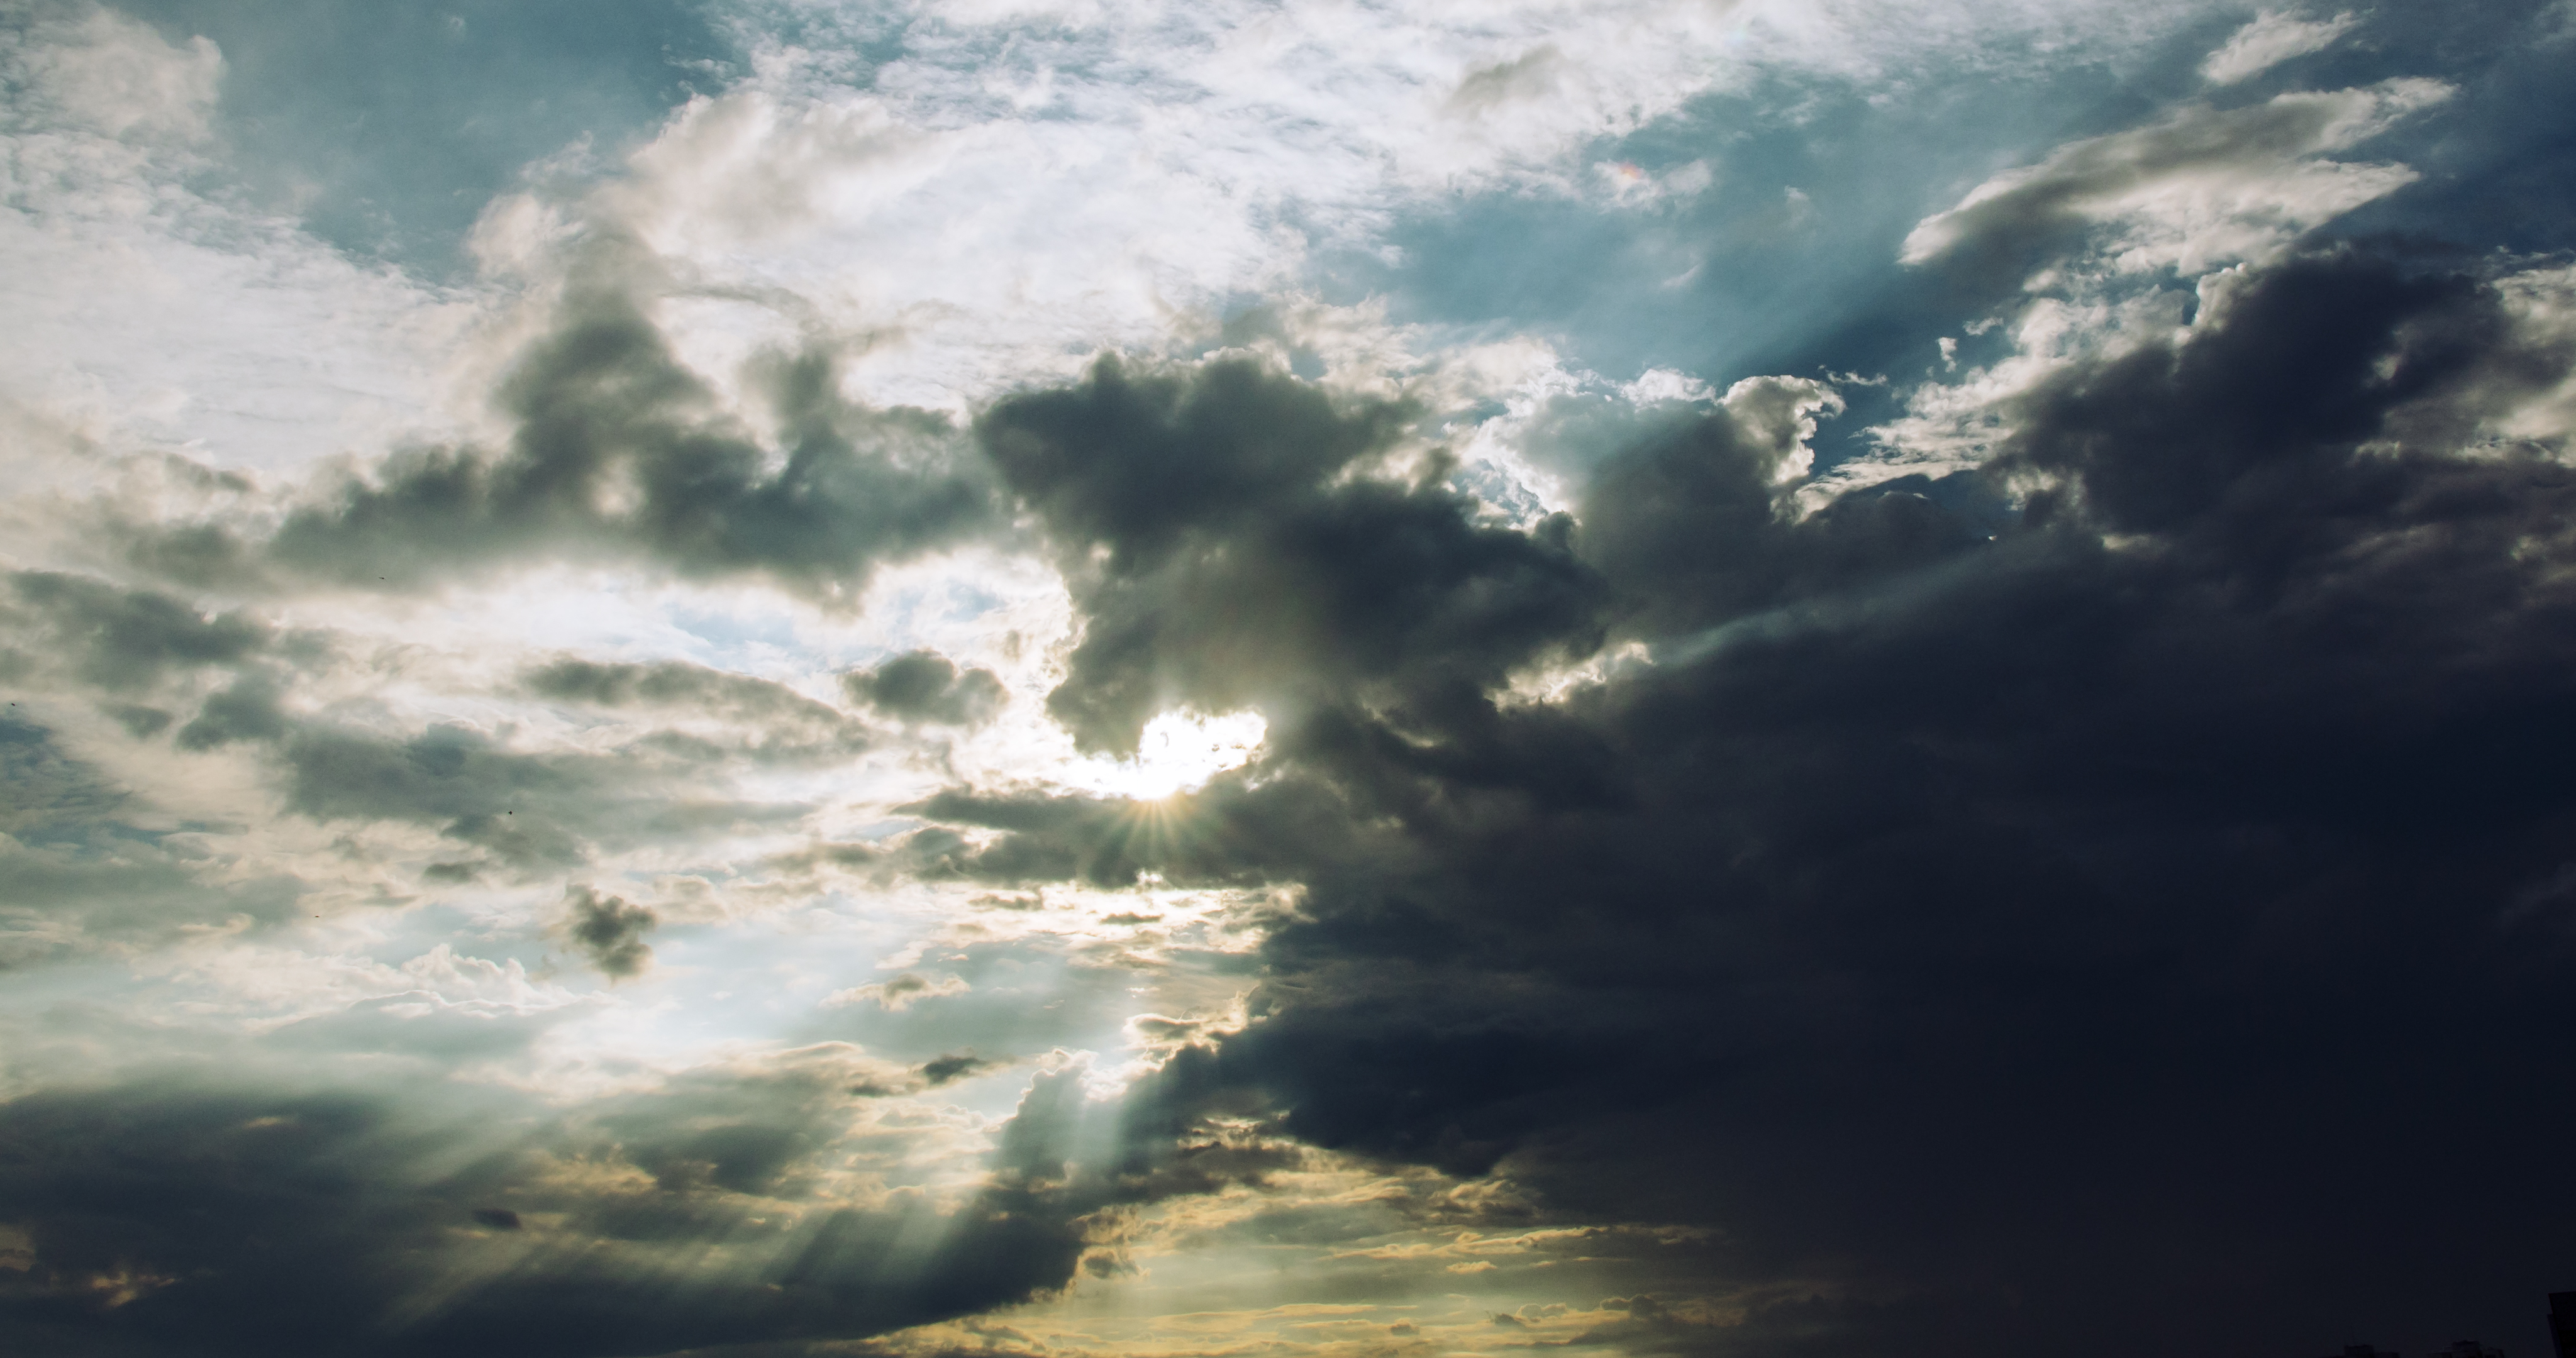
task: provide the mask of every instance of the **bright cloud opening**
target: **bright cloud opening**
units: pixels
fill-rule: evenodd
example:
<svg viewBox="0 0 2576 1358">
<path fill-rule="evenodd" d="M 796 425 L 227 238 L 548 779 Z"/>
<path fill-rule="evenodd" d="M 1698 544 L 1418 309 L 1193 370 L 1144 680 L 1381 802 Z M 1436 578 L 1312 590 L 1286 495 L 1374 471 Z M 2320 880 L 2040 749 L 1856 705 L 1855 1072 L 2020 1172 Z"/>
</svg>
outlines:
<svg viewBox="0 0 2576 1358">
<path fill-rule="evenodd" d="M 1184 712 L 1167 712 L 1152 719 L 1143 729 L 1136 757 L 1124 761 L 1093 758 L 1080 761 L 1067 770 L 1061 781 L 1087 790 L 1141 800 L 1155 800 L 1198 789 L 1219 773 L 1247 764 L 1266 736 L 1266 721 L 1254 712 L 1237 712 L 1211 716 Z"/>
</svg>

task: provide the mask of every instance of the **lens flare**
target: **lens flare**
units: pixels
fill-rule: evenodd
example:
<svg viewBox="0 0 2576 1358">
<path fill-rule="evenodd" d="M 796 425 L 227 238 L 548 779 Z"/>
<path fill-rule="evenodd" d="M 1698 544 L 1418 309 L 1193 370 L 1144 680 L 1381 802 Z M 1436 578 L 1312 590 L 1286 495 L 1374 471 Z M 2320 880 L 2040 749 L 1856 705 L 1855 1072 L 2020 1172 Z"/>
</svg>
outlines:
<svg viewBox="0 0 2576 1358">
<path fill-rule="evenodd" d="M 1248 763 L 1266 736 L 1266 722 L 1258 713 L 1240 712 L 1212 715 L 1169 711 L 1152 719 L 1143 729 L 1136 756 L 1127 760 L 1084 759 L 1065 770 L 1061 782 L 1091 791 L 1141 800 L 1157 800 L 1198 789 L 1218 774 Z"/>
</svg>

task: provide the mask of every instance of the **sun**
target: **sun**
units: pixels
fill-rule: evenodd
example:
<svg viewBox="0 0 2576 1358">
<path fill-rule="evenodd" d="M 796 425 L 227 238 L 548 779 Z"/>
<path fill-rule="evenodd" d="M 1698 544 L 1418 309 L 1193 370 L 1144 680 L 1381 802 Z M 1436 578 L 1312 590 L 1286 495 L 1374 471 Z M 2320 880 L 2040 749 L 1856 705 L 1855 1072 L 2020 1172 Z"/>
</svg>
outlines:
<svg viewBox="0 0 2576 1358">
<path fill-rule="evenodd" d="M 1143 801 L 1158 800 L 1198 789 L 1217 774 L 1247 763 L 1266 738 L 1266 722 L 1258 713 L 1242 712 L 1208 715 L 1190 712 L 1166 712 L 1150 720 L 1143 729 L 1135 757 L 1119 761 L 1094 757 L 1077 761 L 1063 772 L 1062 782 L 1093 791 Z"/>
</svg>

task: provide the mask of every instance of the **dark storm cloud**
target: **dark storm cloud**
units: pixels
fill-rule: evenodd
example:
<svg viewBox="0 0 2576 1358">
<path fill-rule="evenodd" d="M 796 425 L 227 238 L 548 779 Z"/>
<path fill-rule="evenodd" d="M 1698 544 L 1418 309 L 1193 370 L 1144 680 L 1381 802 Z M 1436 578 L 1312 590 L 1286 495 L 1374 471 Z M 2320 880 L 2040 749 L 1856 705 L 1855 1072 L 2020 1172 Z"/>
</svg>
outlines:
<svg viewBox="0 0 2576 1358">
<path fill-rule="evenodd" d="M 980 668 L 961 671 L 945 655 L 919 649 L 890 659 L 873 668 L 844 675 L 844 684 L 853 699 L 867 704 L 889 716 L 906 720 L 964 726 L 978 725 L 996 715 L 1008 696 L 996 675 Z"/>
<path fill-rule="evenodd" d="M 138 566 L 257 582 L 278 572 L 369 587 L 404 587 L 505 562 L 559 556 L 636 556 L 690 578 L 764 578 L 802 595 L 852 600 L 877 564 L 946 546 L 990 526 L 988 483 L 946 417 L 914 409 L 877 410 L 854 405 L 840 395 L 836 355 L 824 347 L 765 359 L 747 375 L 769 426 L 758 430 L 725 410 L 707 382 L 680 362 L 650 313 L 644 266 L 613 243 L 600 245 L 578 266 L 549 329 L 521 353 L 492 399 L 514 430 L 505 448 L 431 447 L 400 453 L 365 472 L 322 485 L 269 535 L 217 524 L 142 525 L 107 517 Z"/>
<path fill-rule="evenodd" d="M 1732 394 L 1728 404 L 1679 413 L 1597 469 L 1583 496 L 1581 550 L 1621 595 L 1623 630 L 1650 637 L 1667 636 L 1934 564 L 1982 541 L 1983 535 L 1923 496 L 1890 487 L 1842 497 L 1813 515 L 1800 516 L 1794 497 L 1796 482 L 1781 471 L 1800 446 L 1800 413 L 1816 401 L 1811 384 L 1771 379 Z"/>
<path fill-rule="evenodd" d="M 653 951 L 642 938 L 660 922 L 654 911 L 613 896 L 604 896 L 588 885 L 568 886 L 565 896 L 566 914 L 561 926 L 566 936 L 588 957 L 594 967 L 613 980 L 631 978 L 651 966 Z"/>
<path fill-rule="evenodd" d="M 977 433 L 1014 493 L 1037 515 L 1055 546 L 1083 619 L 1083 636 L 1048 707 L 1086 749 L 1130 752 L 1153 713 L 1184 704 L 1213 712 L 1253 706 L 1278 715 L 1359 700 L 1421 708 L 1465 700 L 1552 648 L 1584 647 L 1600 584 L 1570 551 L 1571 521 L 1557 516 L 1529 534 L 1478 524 L 1471 501 L 1447 489 L 1364 474 L 1399 438 L 1408 411 L 1386 403 L 1337 401 L 1311 386 L 1247 361 L 1214 362 L 1194 371 L 1134 373 L 1106 358 L 1078 386 L 1005 399 L 979 419 Z"/>
<path fill-rule="evenodd" d="M 855 1207 L 835 1178 L 854 1159 L 903 1154 L 918 1131 L 884 1128 L 847 1140 L 860 1088 L 892 1076 L 844 1047 L 795 1050 L 730 1069 L 696 1071 L 659 1089 L 550 1110 L 496 1091 L 446 1090 L 433 1106 L 360 1093 L 315 1094 L 246 1080 L 226 1091 L 166 1076 L 90 1090 L 55 1089 L 0 1102 L 0 1215 L 32 1241 L 23 1268 L 0 1272 L 0 1344 L 25 1353 L 603 1356 L 877 1333 L 1006 1305 L 1064 1285 L 1087 1248 L 1104 1190 L 1049 1153 L 1078 1119 L 1079 1098 L 1035 1099 L 1007 1126 L 995 1184 L 945 1213 L 909 1191 Z"/>
<path fill-rule="evenodd" d="M 1600 464 L 1576 530 L 1495 530 L 1439 493 L 1330 477 L 1387 436 L 1377 419 L 1253 370 L 1138 380 L 1116 370 L 996 408 L 981 432 L 1066 554 L 1086 632 L 1053 707 L 1094 745 L 1116 748 L 1159 706 L 1269 704 L 1265 760 L 1151 817 L 1112 801 L 949 792 L 912 812 L 975 830 L 929 868 L 997 881 L 1301 881 L 1307 890 L 1269 936 L 1252 1025 L 1185 1053 L 1131 1096 L 1132 1145 L 1169 1147 L 1256 1104 L 1274 1132 L 1364 1155 L 1509 1176 L 1557 1219 L 1692 1222 L 1719 1228 L 1727 1284 L 1824 1283 L 1759 1305 L 1725 1340 L 1746 1354 L 2289 1351 L 2355 1325 L 2390 1334 L 2515 1325 L 2549 1286 L 2576 1111 L 2555 1036 L 2576 1020 L 2568 835 L 2576 828 L 2576 487 L 2561 441 L 2498 441 L 2486 423 L 2570 371 L 2570 354 L 2522 335 L 2488 282 L 2332 250 L 2249 273 L 2214 293 L 2189 337 L 2074 366 L 2021 400 L 1994 476 L 2029 492 L 2025 514 L 1993 540 L 1927 499 L 1855 495 L 1798 520 L 1775 477 L 1780 445 L 1738 411 L 1670 424 Z M 1654 653 L 1541 706 L 1499 693 L 1511 665 L 1626 632 Z M 1702 1336 L 1631 1313 L 1637 1343 L 1690 1350 Z M 1341 523 L 1368 526 L 1374 550 L 1309 551 Z M 1186 485 L 1143 471 L 1189 449 Z M 1232 430 L 1307 430 L 1291 451 Z"/>
</svg>

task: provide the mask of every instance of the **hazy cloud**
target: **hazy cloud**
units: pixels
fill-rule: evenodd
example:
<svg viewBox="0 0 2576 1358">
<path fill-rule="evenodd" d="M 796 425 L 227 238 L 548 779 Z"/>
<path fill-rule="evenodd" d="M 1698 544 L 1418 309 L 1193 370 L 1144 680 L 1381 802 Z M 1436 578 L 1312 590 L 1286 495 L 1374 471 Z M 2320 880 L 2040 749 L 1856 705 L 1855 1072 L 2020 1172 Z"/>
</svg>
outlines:
<svg viewBox="0 0 2576 1358">
<path fill-rule="evenodd" d="M 281 925 L 295 910 L 304 885 L 283 871 L 247 872 L 176 827 L 94 766 L 66 751 L 52 730 L 14 717 L 0 717 L 0 972 L 51 960 L 134 949 L 229 924 L 246 927 Z"/>
</svg>

